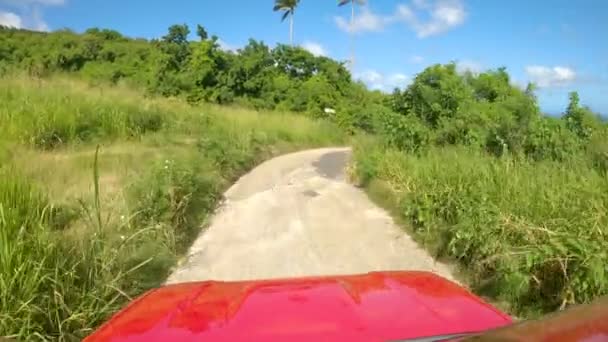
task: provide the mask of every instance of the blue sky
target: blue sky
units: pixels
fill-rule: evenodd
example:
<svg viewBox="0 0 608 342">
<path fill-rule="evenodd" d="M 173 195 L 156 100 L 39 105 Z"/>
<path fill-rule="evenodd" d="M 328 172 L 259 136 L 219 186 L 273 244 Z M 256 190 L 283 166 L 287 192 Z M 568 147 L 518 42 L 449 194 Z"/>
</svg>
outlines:
<svg viewBox="0 0 608 342">
<path fill-rule="evenodd" d="M 608 0 L 497 1 L 491 0 L 369 0 L 368 5 L 358 7 L 356 23 L 351 27 L 349 8 L 337 8 L 335 0 L 302 0 L 295 16 L 295 42 L 317 53 L 341 60 L 350 59 L 350 39 L 354 37 L 356 56 L 354 74 L 373 88 L 389 90 L 396 86 L 405 86 L 416 74 L 430 64 L 456 61 L 460 69 L 477 71 L 505 65 L 517 84 L 535 81 L 540 87 L 538 94 L 542 109 L 547 112 L 557 114 L 565 109 L 568 91 L 579 90 L 582 102 L 597 112 L 608 113 Z M 244 45 L 251 36 L 271 45 L 288 42 L 288 23 L 281 23 L 279 14 L 272 12 L 273 0 L 235 0 L 231 1 L 191 0 L 158 1 L 128 0 L 0 0 L 0 24 L 43 30 L 53 30 L 66 27 L 78 31 L 91 27 L 114 28 L 130 36 L 149 38 L 163 36 L 168 26 L 175 23 L 202 24 L 210 33 L 218 35 L 226 48 L 237 48 Z"/>
</svg>

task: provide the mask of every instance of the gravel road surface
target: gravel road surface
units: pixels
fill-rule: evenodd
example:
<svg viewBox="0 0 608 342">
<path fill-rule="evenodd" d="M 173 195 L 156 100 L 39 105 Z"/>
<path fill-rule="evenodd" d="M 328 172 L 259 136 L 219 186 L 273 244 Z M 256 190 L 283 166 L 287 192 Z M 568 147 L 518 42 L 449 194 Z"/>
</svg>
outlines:
<svg viewBox="0 0 608 342">
<path fill-rule="evenodd" d="M 389 214 L 371 202 L 362 190 L 348 183 L 345 176 L 345 169 L 350 156 L 350 148 L 328 148 L 300 152 L 277 157 L 262 164 L 243 177 L 225 193 L 225 200 L 214 216 L 209 227 L 203 230 L 185 257 L 166 282 L 171 283 L 205 280 L 243 280 L 322 275 L 353 274 L 384 270 L 423 270 L 435 272 L 449 279 L 454 279 L 447 266 L 437 262 L 394 223 Z"/>
</svg>

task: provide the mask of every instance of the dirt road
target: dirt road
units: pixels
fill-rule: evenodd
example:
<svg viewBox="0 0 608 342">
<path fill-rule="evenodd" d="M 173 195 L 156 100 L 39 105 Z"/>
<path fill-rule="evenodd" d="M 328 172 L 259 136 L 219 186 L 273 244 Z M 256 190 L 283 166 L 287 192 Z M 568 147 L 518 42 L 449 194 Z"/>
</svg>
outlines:
<svg viewBox="0 0 608 342">
<path fill-rule="evenodd" d="M 166 282 L 173 283 L 202 280 L 239 280 L 318 275 L 361 273 L 377 270 L 428 270 L 453 279 L 447 266 L 436 262 L 405 233 L 396 226 L 388 214 L 371 202 L 363 191 L 345 181 L 345 169 L 350 153 L 350 149 L 319 149 L 290 154 L 267 161 L 239 180 L 225 195 L 226 201 L 218 210 L 209 228 L 203 231 L 191 248 L 187 256 Z"/>
</svg>

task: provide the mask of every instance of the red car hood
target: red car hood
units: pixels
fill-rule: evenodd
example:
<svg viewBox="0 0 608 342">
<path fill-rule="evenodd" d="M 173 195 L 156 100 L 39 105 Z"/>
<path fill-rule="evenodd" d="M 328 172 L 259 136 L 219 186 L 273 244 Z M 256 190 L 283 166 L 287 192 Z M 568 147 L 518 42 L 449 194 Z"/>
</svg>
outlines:
<svg viewBox="0 0 608 342">
<path fill-rule="evenodd" d="M 423 272 L 388 272 L 362 275 L 278 280 L 234 282 L 205 282 L 174 285 L 151 291 L 129 305 L 84 341 L 127 341 L 131 342 L 174 341 L 232 341 L 236 340 L 289 341 L 333 340 L 338 341 L 387 341 L 459 333 L 478 332 L 510 324 L 511 319 L 456 284 L 432 274 Z"/>
</svg>

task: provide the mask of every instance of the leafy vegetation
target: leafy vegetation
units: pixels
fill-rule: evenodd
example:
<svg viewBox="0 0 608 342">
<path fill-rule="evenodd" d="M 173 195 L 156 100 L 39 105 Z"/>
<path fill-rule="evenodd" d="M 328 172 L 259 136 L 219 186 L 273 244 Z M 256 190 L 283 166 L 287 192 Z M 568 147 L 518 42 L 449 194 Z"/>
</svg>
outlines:
<svg viewBox="0 0 608 342">
<path fill-rule="evenodd" d="M 606 170 L 608 126 L 600 117 L 580 105 L 578 96 L 574 91 L 562 119 L 540 115 L 531 84 L 526 90 L 513 87 L 504 68 L 477 74 L 457 74 L 454 64 L 433 66 L 423 71 L 407 89 L 395 92 L 387 102 L 393 111 L 382 112 L 378 121 L 377 136 L 363 141 L 355 151 L 356 176 L 361 183 L 411 227 L 415 236 L 440 257 L 447 257 L 460 263 L 468 276 L 470 283 L 478 292 L 502 301 L 512 312 L 525 316 L 548 312 L 576 303 L 584 303 L 608 293 L 608 254 L 608 219 L 608 177 Z"/>
<path fill-rule="evenodd" d="M 77 34 L 68 30 L 46 33 L 0 28 L 0 73 L 11 73 L 25 71 L 31 76 L 41 77 L 56 73 L 68 73 L 96 84 L 102 83 L 123 84 L 146 90 L 150 94 L 185 98 L 191 103 L 235 104 L 257 109 L 303 112 L 312 117 L 326 118 L 345 124 L 367 125 L 360 118 L 371 116 L 370 106 L 381 104 L 384 96 L 378 92 L 369 92 L 363 84 L 352 81 L 350 74 L 343 64 L 326 57 L 316 57 L 302 48 L 282 45 L 271 48 L 262 42 L 253 40 L 237 51 L 222 51 L 217 37 L 209 36 L 205 28 L 199 25 L 195 32 L 201 41 L 188 41 L 190 30 L 186 25 L 173 25 L 168 30 L 167 34 L 158 40 L 130 39 L 115 31 L 95 28 L 87 30 L 84 34 Z M 277 9 L 287 8 L 289 13 L 298 3 L 288 1 Z M 325 112 L 325 108 L 334 109 L 338 116 Z M 357 127 L 344 127 L 351 130 Z"/>
<path fill-rule="evenodd" d="M 387 136 L 398 144 L 411 146 L 410 150 L 416 150 L 433 145 L 438 146 L 461 145 L 480 148 L 496 156 L 501 156 L 507 153 L 528 157 L 535 160 L 550 159 L 562 159 L 575 154 L 586 147 L 592 137 L 606 137 L 606 125 L 599 117 L 588 109 L 580 106 L 577 93 L 571 93 L 571 102 L 563 118 L 559 119 L 541 115 L 533 93 L 533 84 L 525 90 L 512 86 L 505 68 L 474 75 L 470 73 L 463 75 L 458 74 L 454 64 L 432 66 L 417 76 L 414 83 L 404 91 L 396 91 L 392 96 L 390 105 L 399 116 L 399 120 L 409 120 L 413 131 L 401 130 L 392 133 L 387 126 Z M 420 140 L 421 135 L 427 138 Z"/>
</svg>

